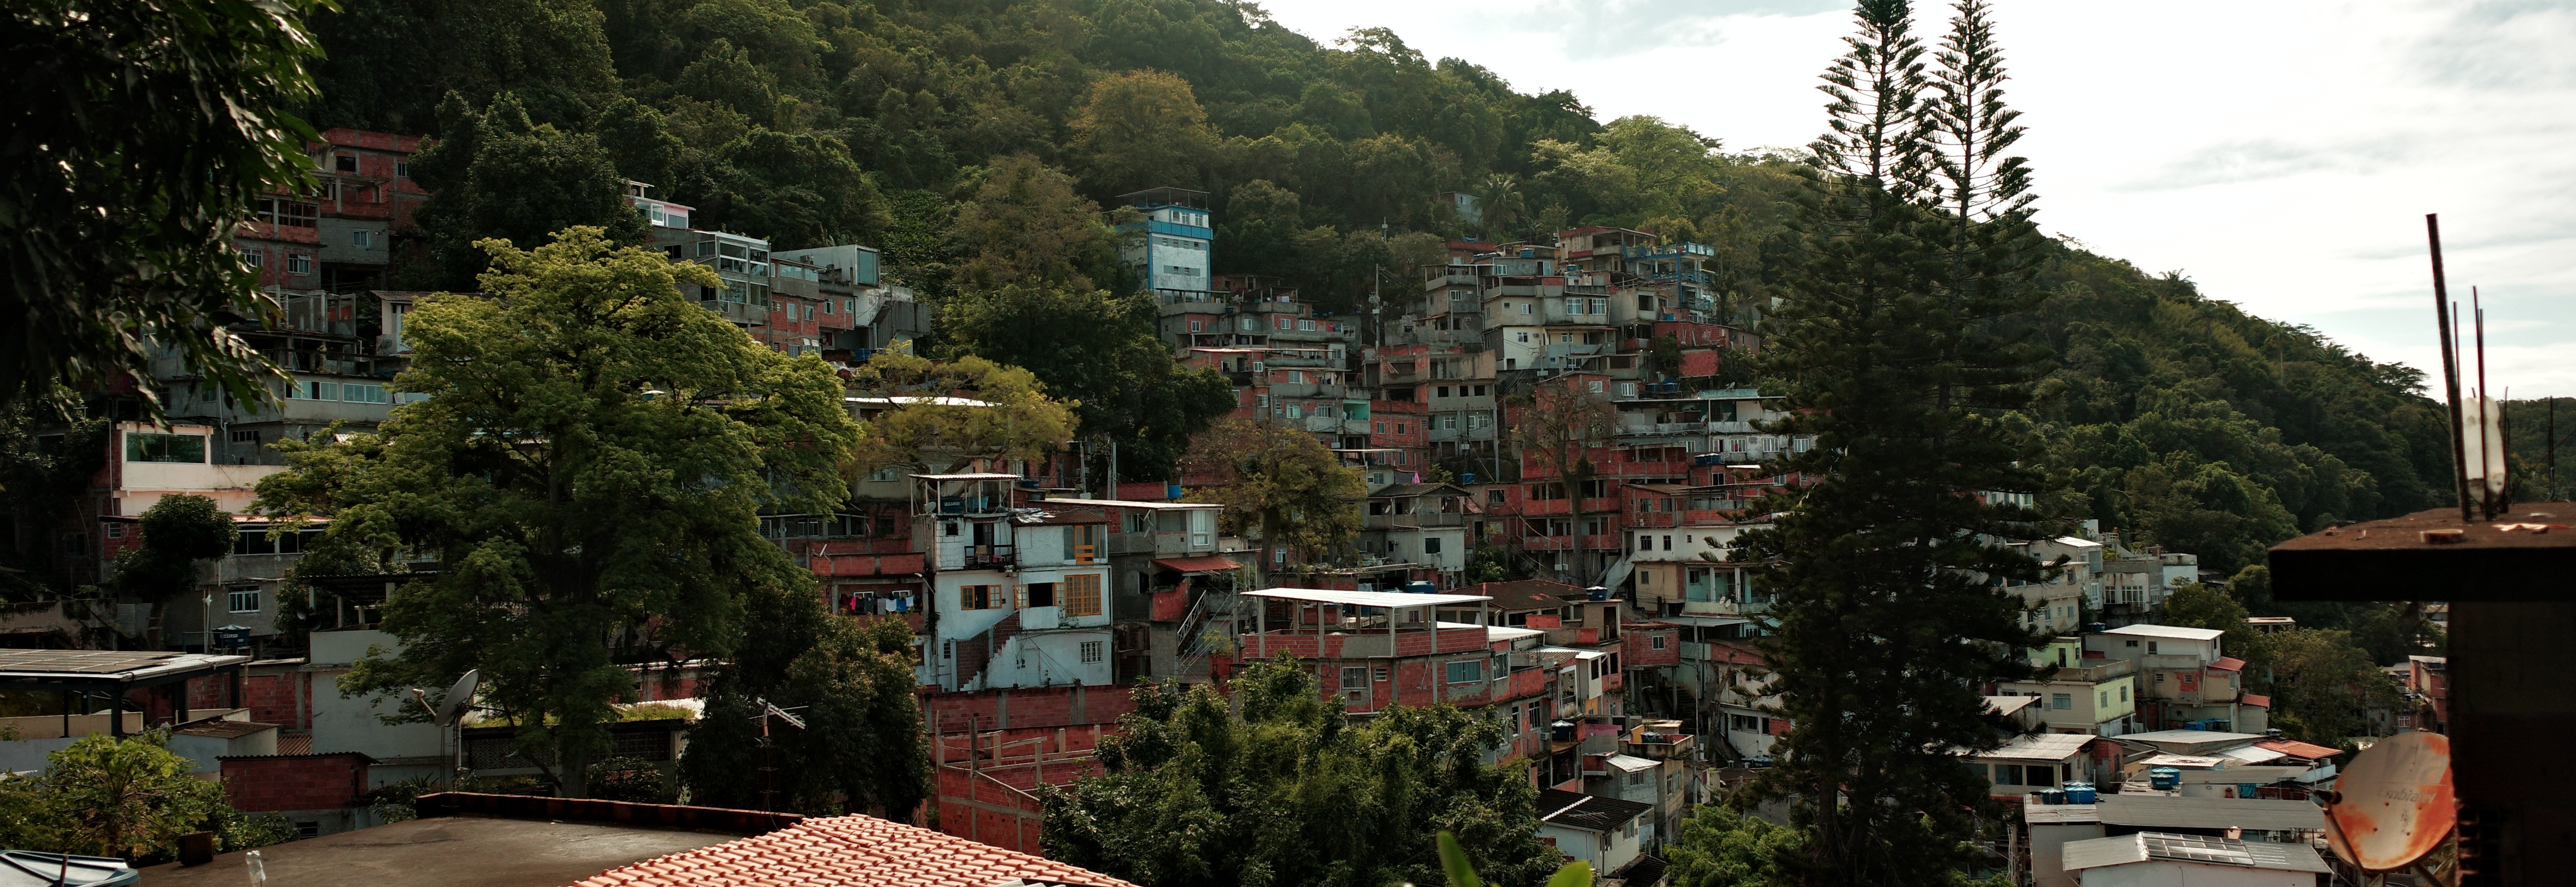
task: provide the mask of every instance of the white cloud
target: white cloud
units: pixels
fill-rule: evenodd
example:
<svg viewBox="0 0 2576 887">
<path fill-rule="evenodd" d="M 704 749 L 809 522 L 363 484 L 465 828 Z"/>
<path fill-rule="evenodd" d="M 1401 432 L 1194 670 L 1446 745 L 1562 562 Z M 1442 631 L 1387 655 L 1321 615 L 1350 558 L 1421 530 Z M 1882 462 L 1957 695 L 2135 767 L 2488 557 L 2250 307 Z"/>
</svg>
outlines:
<svg viewBox="0 0 2576 887">
<path fill-rule="evenodd" d="M 2441 212 L 2451 288 L 2463 296 L 2476 284 L 2489 299 L 2489 376 L 2519 394 L 2576 393 L 2576 203 L 2576 47 L 2576 1 L 2459 3 L 2436 0 L 2109 4 L 2000 0 L 1996 16 L 2012 74 L 2007 98 L 2022 110 L 2046 228 L 2151 271 L 2181 270 L 2209 294 L 2274 319 L 2310 325 L 2370 356 L 2437 371 L 2422 214 Z M 1283 0 L 1270 8 L 1280 22 L 1327 41 L 1354 26 L 1389 26 L 1428 57 L 1464 57 L 1528 89 L 1568 88 L 1605 118 L 1652 113 L 1722 139 L 1733 149 L 1803 146 L 1821 129 L 1821 101 L 1813 86 L 1850 26 L 1847 4 L 1784 0 L 1708 4 L 1675 0 L 1415 0 L 1401 5 L 1340 0 Z M 1923 21 L 1920 33 L 1937 40 L 1940 23 Z"/>
</svg>

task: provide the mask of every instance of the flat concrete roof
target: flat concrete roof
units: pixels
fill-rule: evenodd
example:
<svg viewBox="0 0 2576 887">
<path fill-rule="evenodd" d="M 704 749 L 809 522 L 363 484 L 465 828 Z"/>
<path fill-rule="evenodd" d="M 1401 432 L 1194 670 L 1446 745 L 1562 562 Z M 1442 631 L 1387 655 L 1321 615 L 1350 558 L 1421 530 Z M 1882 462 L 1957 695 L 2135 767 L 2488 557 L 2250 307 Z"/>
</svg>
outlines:
<svg viewBox="0 0 2576 887">
<path fill-rule="evenodd" d="M 1273 588 L 1243 592 L 1247 596 L 1291 600 L 1300 602 L 1393 608 L 1432 606 L 1448 606 L 1489 601 L 1491 597 L 1480 595 L 1436 594 L 1285 588 Z"/>
<path fill-rule="evenodd" d="M 270 883 L 303 887 L 561 887 L 612 869 L 660 856 L 737 840 L 739 833 L 642 828 L 597 823 L 555 822 L 469 816 L 438 816 L 259 848 Z M 243 850 L 218 855 L 209 863 L 189 868 L 172 863 L 142 869 L 142 885 L 237 887 L 247 881 Z"/>
</svg>

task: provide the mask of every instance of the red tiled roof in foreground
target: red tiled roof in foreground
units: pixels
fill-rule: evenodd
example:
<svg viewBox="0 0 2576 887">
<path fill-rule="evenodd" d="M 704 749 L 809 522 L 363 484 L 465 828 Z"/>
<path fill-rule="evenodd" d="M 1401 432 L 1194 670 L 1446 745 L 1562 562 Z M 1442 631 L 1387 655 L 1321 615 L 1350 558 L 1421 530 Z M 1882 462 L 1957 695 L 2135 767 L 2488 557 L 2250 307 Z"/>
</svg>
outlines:
<svg viewBox="0 0 2576 887">
<path fill-rule="evenodd" d="M 791 827 L 757 836 L 669 855 L 610 870 L 577 883 L 574 887 L 664 887 L 788 887 L 792 885 L 878 885 L 882 887 L 987 887 L 1017 878 L 1096 887 L 1135 887 L 1128 882 L 1061 863 L 875 817 L 852 815 L 806 820 Z"/>
</svg>

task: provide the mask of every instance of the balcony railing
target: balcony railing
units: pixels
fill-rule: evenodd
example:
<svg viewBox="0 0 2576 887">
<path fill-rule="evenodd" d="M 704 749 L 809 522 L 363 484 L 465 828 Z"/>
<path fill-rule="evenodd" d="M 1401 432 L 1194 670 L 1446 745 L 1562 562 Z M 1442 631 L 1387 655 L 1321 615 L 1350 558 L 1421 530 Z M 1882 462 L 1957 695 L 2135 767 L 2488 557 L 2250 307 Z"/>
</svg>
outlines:
<svg viewBox="0 0 2576 887">
<path fill-rule="evenodd" d="M 974 545 L 964 548 L 962 561 L 965 569 L 1011 569 L 1017 566 L 1015 547 L 1010 545 Z"/>
</svg>

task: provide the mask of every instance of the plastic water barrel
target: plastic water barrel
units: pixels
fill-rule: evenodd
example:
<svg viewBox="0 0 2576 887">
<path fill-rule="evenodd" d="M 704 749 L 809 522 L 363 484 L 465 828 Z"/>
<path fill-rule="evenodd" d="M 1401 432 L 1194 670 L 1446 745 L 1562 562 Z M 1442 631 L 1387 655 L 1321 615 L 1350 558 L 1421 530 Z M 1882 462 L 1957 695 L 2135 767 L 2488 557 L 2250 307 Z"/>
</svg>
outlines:
<svg viewBox="0 0 2576 887">
<path fill-rule="evenodd" d="M 2067 782 L 2062 788 L 2068 804 L 2093 804 L 2097 802 L 2097 793 L 2094 786 L 2088 782 Z"/>
<path fill-rule="evenodd" d="M 1461 484 L 1472 485 L 1478 483 L 1476 473 L 1462 473 L 1460 477 Z"/>
<path fill-rule="evenodd" d="M 2037 790 L 2031 793 L 2033 802 L 2044 805 L 2063 805 L 2068 803 L 2068 793 L 2062 789 L 2049 788 Z"/>
<path fill-rule="evenodd" d="M 2149 769 L 2150 783 L 2152 788 L 2159 790 L 2177 789 L 2180 783 L 2181 770 L 2170 767 L 2157 767 Z"/>
</svg>

